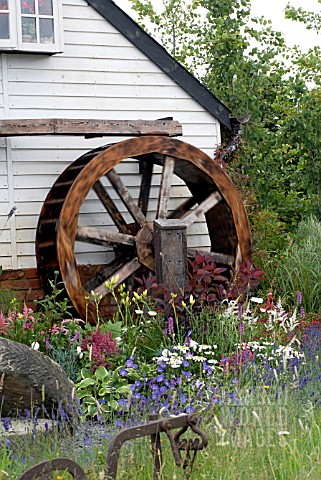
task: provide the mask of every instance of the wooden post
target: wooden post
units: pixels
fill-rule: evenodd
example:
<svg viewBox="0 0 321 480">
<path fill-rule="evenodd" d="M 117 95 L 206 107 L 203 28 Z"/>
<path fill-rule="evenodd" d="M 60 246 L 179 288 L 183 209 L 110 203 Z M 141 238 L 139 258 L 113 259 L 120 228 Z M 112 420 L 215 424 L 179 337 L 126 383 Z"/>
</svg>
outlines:
<svg viewBox="0 0 321 480">
<path fill-rule="evenodd" d="M 187 285 L 188 281 L 186 226 L 180 219 L 159 219 L 154 221 L 154 242 L 156 266 L 157 283 L 166 285 L 170 289 L 177 291 Z"/>
</svg>

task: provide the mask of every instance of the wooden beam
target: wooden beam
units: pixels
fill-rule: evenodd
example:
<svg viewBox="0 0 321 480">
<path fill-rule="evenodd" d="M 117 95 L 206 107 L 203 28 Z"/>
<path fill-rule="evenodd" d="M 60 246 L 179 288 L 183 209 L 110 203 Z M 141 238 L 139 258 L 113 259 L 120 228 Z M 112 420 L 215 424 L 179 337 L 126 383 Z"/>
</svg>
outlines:
<svg viewBox="0 0 321 480">
<path fill-rule="evenodd" d="M 51 119 L 14 119 L 0 120 L 0 137 L 40 135 L 81 135 L 86 137 L 107 136 L 130 136 L 151 135 L 182 136 L 182 126 L 178 121 L 168 120 L 120 120 L 61 119 L 53 118 Z"/>
<path fill-rule="evenodd" d="M 119 176 L 114 169 L 110 169 L 106 175 L 122 201 L 127 208 L 130 213 L 139 226 L 142 227 L 146 221 L 146 218 L 141 211 L 130 194 L 127 188 L 124 184 Z"/>
<path fill-rule="evenodd" d="M 99 180 L 94 183 L 93 188 L 94 190 L 115 224 L 122 233 L 129 234 L 131 233 L 129 228 L 122 215 L 118 209 L 105 188 L 100 180 Z"/>
<path fill-rule="evenodd" d="M 221 195 L 216 191 L 214 192 L 213 192 L 193 210 L 184 217 L 183 216 L 182 221 L 186 227 L 190 226 L 191 224 L 200 219 L 201 216 L 206 213 L 212 208 L 219 203 L 222 199 Z"/>
<path fill-rule="evenodd" d="M 186 226 L 180 219 L 158 219 L 154 221 L 154 243 L 156 266 L 156 271 L 157 283 L 166 285 L 167 288 L 177 291 L 185 287 L 188 283 L 187 256 Z"/>
<path fill-rule="evenodd" d="M 141 265 L 137 257 L 127 262 L 121 267 L 117 270 L 108 278 L 101 284 L 94 289 L 94 293 L 100 295 L 105 296 L 110 292 L 106 286 L 106 282 L 110 282 L 113 277 L 116 278 L 118 275 L 117 283 L 113 286 L 116 288 L 119 285 L 137 270 Z"/>
<path fill-rule="evenodd" d="M 164 165 L 162 174 L 161 183 L 158 202 L 157 213 L 157 218 L 162 219 L 166 218 L 168 207 L 169 198 L 170 190 L 172 182 L 172 177 L 174 172 L 175 164 L 175 158 L 166 156 L 164 160 Z"/>
<path fill-rule="evenodd" d="M 135 237 L 130 235 L 114 232 L 110 232 L 103 230 L 99 228 L 84 226 L 78 226 L 76 240 L 87 243 L 101 245 L 115 245 L 119 244 L 131 246 L 135 246 Z"/>
</svg>

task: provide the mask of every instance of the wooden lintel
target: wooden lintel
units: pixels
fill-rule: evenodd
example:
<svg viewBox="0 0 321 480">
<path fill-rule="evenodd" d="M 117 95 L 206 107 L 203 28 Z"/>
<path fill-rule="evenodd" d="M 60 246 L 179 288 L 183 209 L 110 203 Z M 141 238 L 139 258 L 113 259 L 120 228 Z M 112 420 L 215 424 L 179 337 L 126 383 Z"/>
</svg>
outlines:
<svg viewBox="0 0 321 480">
<path fill-rule="evenodd" d="M 0 137 L 43 135 L 80 135 L 91 138 L 105 136 L 134 136 L 147 135 L 182 136 L 182 126 L 178 121 L 170 120 L 108 120 L 66 119 L 54 119 L 16 119 L 0 120 Z"/>
</svg>

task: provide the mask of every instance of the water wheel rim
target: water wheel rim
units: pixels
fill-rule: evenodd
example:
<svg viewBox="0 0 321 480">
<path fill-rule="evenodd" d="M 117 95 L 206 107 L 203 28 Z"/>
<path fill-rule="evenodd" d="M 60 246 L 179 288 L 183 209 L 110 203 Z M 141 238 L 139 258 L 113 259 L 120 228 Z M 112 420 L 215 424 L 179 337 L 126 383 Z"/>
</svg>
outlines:
<svg viewBox="0 0 321 480">
<path fill-rule="evenodd" d="M 152 136 L 150 137 L 140 137 L 120 142 L 99 153 L 82 169 L 69 190 L 61 210 L 57 231 L 57 254 L 60 271 L 68 294 L 79 313 L 84 317 L 88 311 L 88 292 L 84 289 L 78 272 L 74 249 L 77 233 L 78 216 L 81 206 L 93 185 L 96 182 L 110 171 L 126 158 L 139 158 L 145 155 L 156 155 L 167 156 L 193 164 L 198 170 L 210 178 L 216 186 L 232 213 L 241 256 L 243 261 L 249 260 L 251 253 L 251 236 L 247 216 L 240 196 L 231 180 L 221 169 L 218 164 L 199 149 L 180 140 L 164 137 Z M 92 314 L 93 309 L 90 305 L 91 314 Z"/>
</svg>

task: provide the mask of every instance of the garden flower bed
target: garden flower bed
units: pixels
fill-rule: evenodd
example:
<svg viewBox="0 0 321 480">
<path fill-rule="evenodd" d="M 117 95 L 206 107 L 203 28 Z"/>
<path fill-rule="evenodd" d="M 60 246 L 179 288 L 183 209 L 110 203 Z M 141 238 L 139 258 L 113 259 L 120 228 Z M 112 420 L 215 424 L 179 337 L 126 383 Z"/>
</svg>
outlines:
<svg viewBox="0 0 321 480">
<path fill-rule="evenodd" d="M 195 272 L 193 288 L 188 288 L 184 295 L 158 289 L 153 281 L 139 281 L 140 285 L 131 295 L 123 284 L 115 292 L 113 280 L 109 285 L 119 310 L 111 321 L 103 321 L 99 315 L 99 297 L 94 297 L 97 307 L 97 325 L 93 326 L 84 319 L 72 318 L 67 300 L 58 300 L 63 292 L 60 285 L 53 284 L 53 294 L 40 302 L 36 310 L 21 305 L 14 299 L 7 304 L 0 315 L 0 331 L 2 336 L 41 351 L 60 364 L 75 383 L 79 400 L 80 422 L 73 421 L 72 430 L 65 428 L 70 420 L 66 412 L 61 409 L 54 418 L 39 407 L 18 414 L 29 426 L 29 433 L 23 436 L 1 434 L 2 452 L 0 478 L 15 478 L 30 466 L 40 461 L 57 456 L 69 456 L 84 468 L 89 478 L 103 478 L 107 449 L 113 435 L 120 429 L 146 422 L 151 413 L 166 416 L 197 412 L 209 439 L 209 448 L 200 453 L 194 478 L 224 478 L 240 478 L 245 472 L 249 478 L 304 478 L 309 471 L 318 472 L 321 452 L 316 439 L 320 440 L 319 417 L 319 394 L 321 373 L 319 357 L 321 334 L 318 319 L 304 311 L 300 291 L 292 306 L 274 298 L 270 290 L 259 297 L 253 290 L 262 278 L 262 272 L 247 264 L 228 282 L 212 262 L 204 261 Z M 120 478 L 138 478 L 152 478 L 152 461 L 145 462 L 150 455 L 148 440 L 142 439 L 130 443 L 124 450 L 119 470 Z M 171 454 L 165 449 L 162 478 L 185 478 L 174 464 Z M 12 419 L 1 416 L 3 431 L 12 432 Z M 39 417 L 45 417 L 44 432 L 38 428 Z"/>
</svg>

